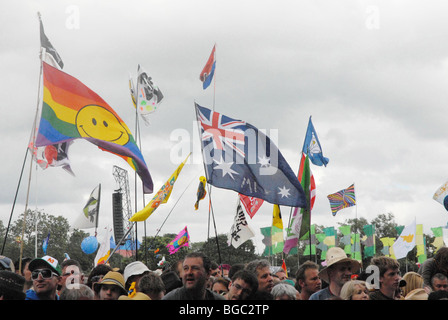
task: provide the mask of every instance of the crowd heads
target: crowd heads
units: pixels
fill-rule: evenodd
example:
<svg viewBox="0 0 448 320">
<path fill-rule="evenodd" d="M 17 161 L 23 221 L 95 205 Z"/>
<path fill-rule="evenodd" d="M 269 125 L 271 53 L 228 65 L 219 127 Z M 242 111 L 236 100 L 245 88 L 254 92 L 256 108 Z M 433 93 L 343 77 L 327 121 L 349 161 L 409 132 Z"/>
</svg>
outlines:
<svg viewBox="0 0 448 320">
<path fill-rule="evenodd" d="M 360 262 L 348 256 L 342 248 L 332 247 L 327 252 L 326 259 L 319 264 L 313 261 L 306 261 L 298 266 L 294 276 L 290 276 L 285 268 L 271 265 L 268 259 L 258 259 L 245 263 L 231 264 L 218 264 L 201 252 L 191 252 L 171 265 L 152 271 L 141 261 L 130 262 L 122 269 L 103 264 L 94 267 L 86 274 L 77 260 L 67 259 L 60 263 L 56 258 L 47 255 L 41 258 L 24 258 L 14 264 L 10 258 L 0 255 L 0 300 L 205 300 L 392 300 L 448 300 L 448 248 L 442 247 L 433 257 L 426 260 L 417 271 L 408 271 L 402 276 L 400 272 L 400 264 L 396 259 L 385 256 L 376 256 L 371 259 L 368 268 L 363 272 Z M 370 268 L 374 270 L 373 277 L 366 271 Z"/>
</svg>

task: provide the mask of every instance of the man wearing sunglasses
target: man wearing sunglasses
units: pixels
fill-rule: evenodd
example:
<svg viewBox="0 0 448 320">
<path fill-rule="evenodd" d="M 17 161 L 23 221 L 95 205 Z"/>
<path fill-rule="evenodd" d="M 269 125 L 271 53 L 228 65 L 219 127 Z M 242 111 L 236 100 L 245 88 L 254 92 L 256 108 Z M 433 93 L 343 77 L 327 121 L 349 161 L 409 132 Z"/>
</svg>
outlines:
<svg viewBox="0 0 448 320">
<path fill-rule="evenodd" d="M 60 279 L 61 273 L 61 268 L 57 260 L 50 256 L 45 256 L 42 258 L 37 258 L 32 260 L 29 265 L 29 269 L 31 272 L 31 277 L 33 281 L 33 289 L 27 290 L 26 295 L 26 300 L 59 300 L 57 293 L 58 284 Z"/>
</svg>

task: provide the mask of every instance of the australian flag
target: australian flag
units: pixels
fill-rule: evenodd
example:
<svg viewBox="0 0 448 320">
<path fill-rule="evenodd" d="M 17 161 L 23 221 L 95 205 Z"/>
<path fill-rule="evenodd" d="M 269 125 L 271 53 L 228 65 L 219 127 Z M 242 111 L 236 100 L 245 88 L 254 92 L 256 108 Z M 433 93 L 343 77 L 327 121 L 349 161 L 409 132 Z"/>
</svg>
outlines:
<svg viewBox="0 0 448 320">
<path fill-rule="evenodd" d="M 202 149 L 208 183 L 219 188 L 231 189 L 244 195 L 259 198 L 274 204 L 295 207 L 306 207 L 305 195 L 300 183 L 290 167 L 274 143 L 264 133 L 245 121 L 236 120 L 195 104 L 197 118 L 199 125 Z"/>
</svg>

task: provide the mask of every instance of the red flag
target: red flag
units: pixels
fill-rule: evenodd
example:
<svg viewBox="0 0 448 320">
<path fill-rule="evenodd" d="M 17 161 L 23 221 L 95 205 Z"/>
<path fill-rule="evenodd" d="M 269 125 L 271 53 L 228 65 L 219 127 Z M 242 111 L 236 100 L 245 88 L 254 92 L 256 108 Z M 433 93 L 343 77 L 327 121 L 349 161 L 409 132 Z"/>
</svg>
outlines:
<svg viewBox="0 0 448 320">
<path fill-rule="evenodd" d="M 240 200 L 244 207 L 245 207 L 246 211 L 251 218 L 252 218 L 261 206 L 265 200 L 254 197 L 247 196 L 245 195 L 239 194 Z"/>
<path fill-rule="evenodd" d="M 216 65 L 215 51 L 216 47 L 217 46 L 214 46 L 208 60 L 206 64 L 201 72 L 200 77 L 201 82 L 203 82 L 203 89 L 206 89 L 210 84 L 213 77 Z"/>
<path fill-rule="evenodd" d="M 288 274 L 285 262 L 282 258 L 282 268 L 286 274 L 286 275 L 288 278 Z"/>
</svg>

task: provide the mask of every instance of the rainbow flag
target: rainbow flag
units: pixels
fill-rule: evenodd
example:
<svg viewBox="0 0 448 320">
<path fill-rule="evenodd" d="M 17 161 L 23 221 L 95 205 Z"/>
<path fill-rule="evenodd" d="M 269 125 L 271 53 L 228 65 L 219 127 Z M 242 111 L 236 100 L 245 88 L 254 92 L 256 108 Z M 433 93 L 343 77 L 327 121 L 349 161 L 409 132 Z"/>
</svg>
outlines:
<svg viewBox="0 0 448 320">
<path fill-rule="evenodd" d="M 334 217 L 338 211 L 348 207 L 355 206 L 356 204 L 356 199 L 354 185 L 353 183 L 352 185 L 345 189 L 339 191 L 335 193 L 328 195 L 327 198 L 329 199 L 331 210 Z"/>
<path fill-rule="evenodd" d="M 96 145 L 101 149 L 120 156 L 135 170 L 142 180 L 145 193 L 153 193 L 153 182 L 143 157 L 129 129 L 125 123 L 119 116 L 103 99 L 77 79 L 43 62 L 43 98 L 41 118 L 35 145 L 39 147 L 69 141 L 80 138 L 85 139 Z"/>
<path fill-rule="evenodd" d="M 189 247 L 189 234 L 186 226 L 167 246 L 168 249 L 170 254 L 173 254 L 177 252 L 180 248 L 185 246 Z"/>
</svg>

